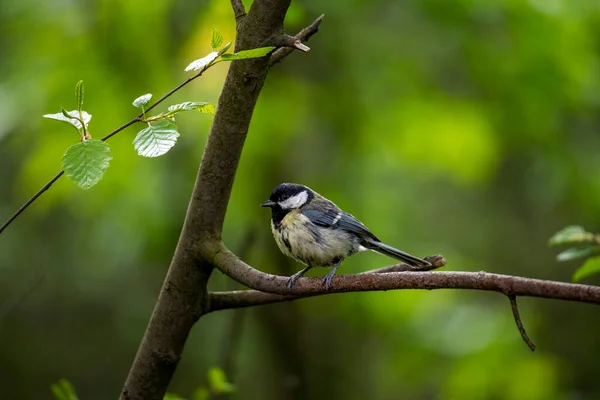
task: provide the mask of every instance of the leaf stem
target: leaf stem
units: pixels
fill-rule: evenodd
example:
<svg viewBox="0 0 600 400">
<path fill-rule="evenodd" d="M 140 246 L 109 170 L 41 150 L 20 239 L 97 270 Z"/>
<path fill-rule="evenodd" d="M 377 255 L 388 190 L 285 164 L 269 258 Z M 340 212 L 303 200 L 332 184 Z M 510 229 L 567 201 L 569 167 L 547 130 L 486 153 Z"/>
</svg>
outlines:
<svg viewBox="0 0 600 400">
<path fill-rule="evenodd" d="M 101 139 L 102 141 L 106 141 L 121 131 L 137 122 L 141 122 L 146 112 L 147 112 L 153 109 L 182 88 L 200 76 L 208 69 L 215 64 L 210 64 L 199 70 L 195 75 L 194 75 L 181 83 L 164 95 L 139 115 L 108 134 Z M 22 205 L 0 228 L 0 234 L 36 200 L 58 180 L 64 173 L 64 171 L 60 171 L 37 192 Z M 81 122 L 84 128 L 84 137 L 85 135 L 85 125 L 82 117 L 80 122 Z"/>
</svg>

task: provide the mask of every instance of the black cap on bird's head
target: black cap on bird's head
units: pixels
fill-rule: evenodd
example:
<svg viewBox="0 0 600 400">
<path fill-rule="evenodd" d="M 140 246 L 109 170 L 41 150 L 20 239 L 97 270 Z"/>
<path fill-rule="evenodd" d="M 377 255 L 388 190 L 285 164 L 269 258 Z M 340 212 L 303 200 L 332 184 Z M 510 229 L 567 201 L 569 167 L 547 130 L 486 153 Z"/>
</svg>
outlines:
<svg viewBox="0 0 600 400">
<path fill-rule="evenodd" d="M 311 201 L 314 196 L 314 192 L 309 188 L 303 185 L 291 183 L 283 183 L 274 188 L 268 200 L 261 204 L 261 207 L 280 208 L 284 210 L 288 210 L 298 208 Z"/>
</svg>

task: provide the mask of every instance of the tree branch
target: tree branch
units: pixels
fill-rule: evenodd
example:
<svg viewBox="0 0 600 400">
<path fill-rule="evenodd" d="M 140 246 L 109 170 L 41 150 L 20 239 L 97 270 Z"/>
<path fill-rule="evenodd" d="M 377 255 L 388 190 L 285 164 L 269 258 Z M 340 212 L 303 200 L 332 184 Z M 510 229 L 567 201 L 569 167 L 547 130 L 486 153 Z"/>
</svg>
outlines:
<svg viewBox="0 0 600 400">
<path fill-rule="evenodd" d="M 302 43 L 308 41 L 311 36 L 318 32 L 319 27 L 325 15 L 321 15 L 310 25 L 303 29 L 296 35 L 293 37 L 288 37 L 286 45 L 291 47 L 282 47 L 276 50 L 271 56 L 269 66 L 273 66 L 275 64 L 279 62 L 284 58 L 293 52 L 294 48 L 296 48 L 302 51 L 306 52 L 310 50 L 307 46 L 301 47 Z"/>
<path fill-rule="evenodd" d="M 147 329 L 122 391 L 120 400 L 162 400 L 179 360 L 190 329 L 200 316 L 205 313 L 208 298 L 207 283 L 213 268 L 212 254 L 205 252 L 211 248 L 207 243 L 219 243 L 225 214 L 238 164 L 254 108 L 267 74 L 269 65 L 269 57 L 233 61 L 229 69 L 211 128 L 177 247 Z M 239 51 L 270 45 L 283 34 L 283 22 L 291 0 L 255 0 L 246 16 L 238 21 L 235 49 Z"/>
<path fill-rule="evenodd" d="M 299 299 L 301 298 L 312 297 L 329 293 L 322 293 L 306 295 L 282 295 L 264 292 L 250 289 L 250 290 L 223 291 L 219 292 L 210 292 L 208 299 L 209 303 L 205 313 L 227 309 L 232 309 L 263 305 Z M 392 272 L 417 271 L 427 271 L 443 267 L 447 261 L 440 255 L 435 255 L 423 258 L 430 262 L 431 266 L 416 268 L 407 264 L 400 263 L 356 274 L 356 275 L 375 274 L 386 274 Z"/>
<path fill-rule="evenodd" d="M 528 336 L 521 320 L 517 303 L 516 296 L 512 295 L 507 295 L 511 305 L 511 309 L 518 329 L 520 333 L 522 338 L 531 350 L 534 351 L 536 347 L 535 345 Z"/>
<path fill-rule="evenodd" d="M 401 289 L 466 289 L 498 292 L 510 296 L 526 296 L 565 300 L 600 304 L 600 287 L 551 281 L 482 272 L 416 272 L 412 271 L 400 272 L 369 273 L 335 276 L 332 290 L 327 291 L 324 287 L 321 278 L 299 278 L 292 290 L 286 287 L 287 278 L 264 273 L 252 268 L 239 259 L 222 244 L 213 242 L 213 264 L 224 273 L 246 286 L 264 293 L 249 291 L 218 293 L 210 294 L 211 307 L 219 309 L 249 306 L 291 300 L 296 298 L 343 292 L 378 291 Z"/>
<path fill-rule="evenodd" d="M 245 8 L 243 4 L 242 0 L 231 0 L 231 3 L 234 14 L 236 21 L 245 16 L 246 14 Z"/>
</svg>

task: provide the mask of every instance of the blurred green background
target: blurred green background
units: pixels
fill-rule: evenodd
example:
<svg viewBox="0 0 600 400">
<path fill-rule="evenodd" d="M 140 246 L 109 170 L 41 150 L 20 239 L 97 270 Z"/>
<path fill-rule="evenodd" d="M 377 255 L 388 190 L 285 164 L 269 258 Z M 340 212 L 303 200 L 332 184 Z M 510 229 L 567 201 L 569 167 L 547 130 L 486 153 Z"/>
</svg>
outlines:
<svg viewBox="0 0 600 400">
<path fill-rule="evenodd" d="M 271 71 L 256 109 L 233 190 L 224 233 L 225 242 L 259 270 L 289 275 L 302 267 L 280 255 L 270 234 L 268 211 L 257 206 L 282 181 L 305 183 L 363 220 L 383 240 L 415 255 L 445 254 L 448 270 L 485 271 L 569 281 L 577 264 L 556 264 L 555 250 L 546 248 L 547 239 L 564 225 L 577 223 L 597 232 L 600 218 L 600 3 L 594 0 L 329 0 L 295 1 L 287 17 L 288 32 L 295 32 L 323 13 L 327 15 L 319 33 L 310 40 L 310 54 L 294 54 Z M 539 350 L 530 352 L 517 333 L 507 299 L 496 293 L 448 291 L 405 291 L 335 295 L 252 309 L 209 314 L 193 330 L 169 390 L 189 399 L 196 386 L 205 385 L 208 368 L 224 365 L 240 399 L 600 399 L 598 372 L 600 307 L 548 300 L 520 299 L 522 318 Z M 0 237 L 0 304 L 10 304 L 42 275 L 41 283 L 0 320 L 0 399 L 51 399 L 49 385 L 64 377 L 74 384 L 82 400 L 116 399 L 141 339 L 176 244 L 212 117 L 190 113 L 178 117 L 181 135 L 178 145 L 164 157 L 147 160 L 136 155 L 130 143 L 140 126 L 130 128 L 110 140 L 114 159 L 102 182 L 87 192 L 62 178 Z M 131 100 L 148 91 L 160 96 L 185 78 L 184 66 L 209 52 L 211 28 L 217 26 L 230 41 L 236 31 L 228 1 L 62 1 L 0 0 L 0 219 L 4 220 L 60 169 L 61 153 L 78 139 L 74 130 L 41 115 L 75 108 L 74 84 L 82 78 L 86 86 L 85 109 L 93 115 L 90 130 L 97 139 L 137 115 Z M 220 64 L 175 96 L 170 104 L 188 100 L 217 102 L 228 64 Z M 372 253 L 346 260 L 340 273 L 352 273 L 390 264 L 391 260 Z M 217 271 L 210 282 L 214 290 L 236 287 Z M 585 282 L 599 284 L 599 276 Z"/>
</svg>

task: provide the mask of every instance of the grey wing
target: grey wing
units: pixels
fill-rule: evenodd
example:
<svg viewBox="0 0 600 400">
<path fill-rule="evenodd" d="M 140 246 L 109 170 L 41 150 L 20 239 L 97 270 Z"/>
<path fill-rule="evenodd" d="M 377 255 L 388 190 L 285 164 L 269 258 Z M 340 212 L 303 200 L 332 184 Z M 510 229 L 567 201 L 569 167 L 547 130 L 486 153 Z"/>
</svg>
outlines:
<svg viewBox="0 0 600 400">
<path fill-rule="evenodd" d="M 333 229 L 341 229 L 354 234 L 361 238 L 370 239 L 377 241 L 379 240 L 368 228 L 352 215 L 338 209 L 332 209 L 320 210 L 310 209 L 302 211 L 302 212 L 310 221 L 316 225 Z"/>
</svg>

